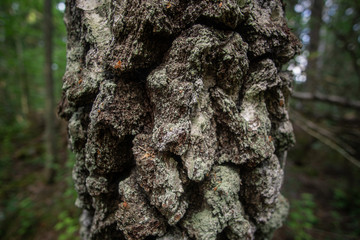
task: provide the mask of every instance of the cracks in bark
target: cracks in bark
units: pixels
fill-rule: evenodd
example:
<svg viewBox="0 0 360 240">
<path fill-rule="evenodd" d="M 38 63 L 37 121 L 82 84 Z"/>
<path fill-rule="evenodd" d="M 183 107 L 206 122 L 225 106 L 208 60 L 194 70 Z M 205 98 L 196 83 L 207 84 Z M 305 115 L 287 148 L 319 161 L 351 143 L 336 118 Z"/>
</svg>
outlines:
<svg viewBox="0 0 360 240">
<path fill-rule="evenodd" d="M 155 240 L 158 238 L 154 236 L 149 236 L 144 239 L 145 240 Z"/>
<path fill-rule="evenodd" d="M 229 229 L 227 226 L 222 232 L 218 233 L 217 238 L 216 236 L 216 240 L 229 240 L 229 239 L 226 234 L 227 231 L 229 231 Z"/>
<path fill-rule="evenodd" d="M 209 27 L 210 28 L 223 31 L 234 32 L 238 32 L 234 29 L 219 21 L 214 20 L 213 18 L 201 15 L 192 25 L 193 26 L 197 24 L 198 24 Z M 239 32 L 238 33 L 241 35 Z"/>
</svg>

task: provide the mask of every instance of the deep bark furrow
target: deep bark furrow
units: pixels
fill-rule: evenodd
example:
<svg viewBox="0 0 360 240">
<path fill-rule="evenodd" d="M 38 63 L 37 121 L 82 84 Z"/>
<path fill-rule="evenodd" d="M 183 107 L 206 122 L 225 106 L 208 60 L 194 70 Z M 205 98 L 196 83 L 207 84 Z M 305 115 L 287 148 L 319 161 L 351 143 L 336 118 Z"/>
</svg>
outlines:
<svg viewBox="0 0 360 240">
<path fill-rule="evenodd" d="M 202 239 L 206 240 L 227 239 L 270 239 L 273 231 L 281 225 L 287 213 L 287 202 L 280 194 L 283 172 L 277 156 L 282 156 L 294 139 L 286 108 L 290 89 L 289 79 L 279 72 L 281 64 L 292 58 L 299 49 L 298 43 L 286 26 L 281 1 L 234 0 L 152 1 L 81 0 L 75 1 L 67 0 L 66 20 L 68 31 L 68 61 L 64 81 L 64 92 L 59 114 L 69 121 L 69 136 L 71 146 L 77 157 L 73 175 L 78 196 L 77 206 L 83 209 L 81 235 L 83 239 L 159 239 Z"/>
</svg>

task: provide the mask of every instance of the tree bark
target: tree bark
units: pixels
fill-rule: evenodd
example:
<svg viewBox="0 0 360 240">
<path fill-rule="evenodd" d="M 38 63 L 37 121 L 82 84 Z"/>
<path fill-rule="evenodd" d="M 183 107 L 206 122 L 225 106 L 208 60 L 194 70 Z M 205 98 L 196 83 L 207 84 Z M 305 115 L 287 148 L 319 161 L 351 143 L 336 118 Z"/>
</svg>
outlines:
<svg viewBox="0 0 360 240">
<path fill-rule="evenodd" d="M 63 98 L 59 108 L 60 115 L 68 120 L 70 144 L 77 158 L 73 173 L 78 197 L 76 205 L 84 210 L 81 219 L 81 235 L 83 239 L 205 239 L 270 239 L 274 230 L 281 226 L 288 212 L 288 202 L 279 192 L 283 178 L 282 164 L 288 148 L 295 141 L 287 110 L 288 97 L 291 90 L 291 81 L 288 75 L 280 72 L 281 66 L 299 52 L 299 43 L 285 24 L 282 2 L 278 1 L 231 0 L 223 1 L 198 0 L 182 1 L 162 1 L 68 0 L 65 19 L 68 31 L 67 70 L 64 76 Z"/>
</svg>

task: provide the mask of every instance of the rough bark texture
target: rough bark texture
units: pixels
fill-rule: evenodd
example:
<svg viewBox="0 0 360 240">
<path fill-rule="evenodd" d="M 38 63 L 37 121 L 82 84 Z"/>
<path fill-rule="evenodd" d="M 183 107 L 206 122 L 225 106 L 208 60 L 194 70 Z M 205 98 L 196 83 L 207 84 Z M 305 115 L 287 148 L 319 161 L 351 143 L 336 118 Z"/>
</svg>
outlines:
<svg viewBox="0 0 360 240">
<path fill-rule="evenodd" d="M 282 65 L 299 52 L 299 44 L 286 25 L 281 1 L 241 0 L 194 0 L 190 1 L 136 0 L 68 0 L 65 20 L 68 28 L 68 40 L 67 69 L 64 77 L 63 96 L 59 114 L 68 120 L 70 144 L 77 158 L 73 173 L 78 196 L 76 205 L 83 209 L 81 234 L 84 239 L 155 239 L 162 240 L 195 239 L 209 240 L 222 239 L 270 239 L 273 231 L 281 225 L 287 215 L 288 203 L 279 193 L 283 176 L 282 162 L 286 159 L 286 150 L 294 141 L 286 107 L 292 84 L 288 76 L 280 72 Z"/>
</svg>

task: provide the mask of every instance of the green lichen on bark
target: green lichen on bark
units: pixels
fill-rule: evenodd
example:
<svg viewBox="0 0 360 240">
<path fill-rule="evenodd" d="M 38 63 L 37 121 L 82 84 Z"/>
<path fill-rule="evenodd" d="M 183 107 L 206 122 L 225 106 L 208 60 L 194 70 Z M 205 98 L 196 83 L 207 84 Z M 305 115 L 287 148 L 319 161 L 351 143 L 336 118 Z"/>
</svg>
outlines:
<svg viewBox="0 0 360 240">
<path fill-rule="evenodd" d="M 211 239 L 215 240 L 220 233 L 226 228 L 225 233 L 229 239 L 251 239 L 254 232 L 254 229 L 249 221 L 245 219 L 245 213 L 239 198 L 240 184 L 240 177 L 238 171 L 231 167 L 227 166 L 216 166 L 209 175 L 207 180 L 204 182 L 203 193 L 205 199 L 203 209 L 195 210 L 186 217 L 183 222 L 184 227 L 188 230 L 189 235 L 194 238 L 203 240 L 207 239 L 211 240 Z"/>
<path fill-rule="evenodd" d="M 138 0 L 68 0 L 65 20 L 68 31 L 67 65 L 63 86 L 63 97 L 60 107 L 60 115 L 68 121 L 70 145 L 77 158 L 73 173 L 78 198 L 75 204 L 84 210 L 81 219 L 81 235 L 83 239 L 159 239 L 270 239 L 274 230 L 281 226 L 287 214 L 288 204 L 280 194 L 283 172 L 280 161 L 284 161 L 288 147 L 293 144 L 294 139 L 287 109 L 291 83 L 288 76 L 280 71 L 283 64 L 291 59 L 299 50 L 299 44 L 286 25 L 281 1 L 243 0 L 192 0 L 188 1 Z"/>
</svg>

